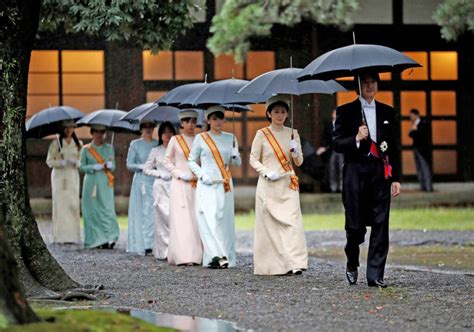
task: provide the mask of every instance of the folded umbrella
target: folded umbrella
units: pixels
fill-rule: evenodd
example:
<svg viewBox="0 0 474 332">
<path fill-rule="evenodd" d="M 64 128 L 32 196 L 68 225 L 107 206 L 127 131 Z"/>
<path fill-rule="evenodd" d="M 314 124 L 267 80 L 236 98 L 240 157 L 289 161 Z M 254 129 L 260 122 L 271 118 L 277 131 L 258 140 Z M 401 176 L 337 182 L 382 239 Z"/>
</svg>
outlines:
<svg viewBox="0 0 474 332">
<path fill-rule="evenodd" d="M 57 106 L 44 109 L 32 116 L 26 123 L 26 138 L 40 138 L 61 132 L 61 121 L 71 120 L 75 121 L 82 118 L 85 115 L 77 109 L 69 106 Z"/>
</svg>

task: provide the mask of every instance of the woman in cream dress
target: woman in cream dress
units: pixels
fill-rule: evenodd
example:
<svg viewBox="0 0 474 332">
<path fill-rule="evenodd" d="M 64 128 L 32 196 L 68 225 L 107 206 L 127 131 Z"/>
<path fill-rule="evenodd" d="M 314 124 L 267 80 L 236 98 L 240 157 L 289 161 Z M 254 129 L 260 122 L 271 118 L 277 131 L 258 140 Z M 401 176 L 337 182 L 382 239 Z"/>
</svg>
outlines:
<svg viewBox="0 0 474 332">
<path fill-rule="evenodd" d="M 63 131 L 59 134 L 59 138 L 52 141 L 49 147 L 46 163 L 52 170 L 51 174 L 52 196 L 52 230 L 51 239 L 53 243 L 80 243 L 80 181 L 78 168 L 80 164 L 80 155 L 82 144 L 74 133 L 75 121 L 64 121 L 61 123 Z"/>
<path fill-rule="evenodd" d="M 169 220 L 170 206 L 169 202 L 170 194 L 170 185 L 171 175 L 164 165 L 165 154 L 170 140 L 175 134 L 175 130 L 173 126 L 170 122 L 164 122 L 159 126 L 158 135 L 158 146 L 152 149 L 144 166 L 144 174 L 148 176 L 154 177 L 153 187 L 154 227 L 154 238 L 153 253 L 156 259 L 166 259 L 168 255 L 169 233 Z"/>
<path fill-rule="evenodd" d="M 236 266 L 234 212 L 234 196 L 232 179 L 229 170 L 231 164 L 238 166 L 242 163 L 238 149 L 234 135 L 221 131 L 224 124 L 224 107 L 214 106 L 205 111 L 206 118 L 210 126 L 210 130 L 197 135 L 192 146 L 189 158 L 189 166 L 198 179 L 196 194 L 195 210 L 200 234 L 204 249 L 203 256 L 203 265 L 212 268 L 224 268 Z"/>
<path fill-rule="evenodd" d="M 195 198 L 197 179 L 192 172 L 188 164 L 188 159 L 191 147 L 195 138 L 195 131 L 198 115 L 198 111 L 185 109 L 179 113 L 183 134 L 172 137 L 166 153 L 164 164 L 166 168 L 170 171 L 172 175 L 170 195 L 170 240 L 168 258 L 169 264 L 182 265 L 201 265 L 203 250 L 195 213 Z"/>
<path fill-rule="evenodd" d="M 256 196 L 256 204 L 255 208 L 256 216 L 254 240 L 254 274 L 264 275 L 301 274 L 307 267 L 308 256 L 301 214 L 298 183 L 298 179 L 294 172 L 293 165 L 300 166 L 303 160 L 299 135 L 296 130 L 283 126 L 288 114 L 289 104 L 285 97 L 277 95 L 267 100 L 267 117 L 271 122 L 270 126 L 260 129 L 253 140 L 250 158 L 250 164 L 259 174 Z"/>
</svg>

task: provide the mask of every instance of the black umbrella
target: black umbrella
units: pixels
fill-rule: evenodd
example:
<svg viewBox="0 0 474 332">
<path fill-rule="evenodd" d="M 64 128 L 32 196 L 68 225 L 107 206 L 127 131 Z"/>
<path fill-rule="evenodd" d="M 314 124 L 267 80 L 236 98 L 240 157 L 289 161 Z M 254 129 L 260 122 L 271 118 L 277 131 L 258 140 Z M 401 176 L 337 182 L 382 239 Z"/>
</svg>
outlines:
<svg viewBox="0 0 474 332">
<path fill-rule="evenodd" d="M 400 72 L 406 69 L 416 67 L 421 67 L 421 65 L 406 55 L 394 49 L 385 46 L 369 44 L 354 44 L 330 51 L 320 56 L 307 65 L 298 76 L 299 81 L 314 79 L 328 80 L 341 77 L 354 76 L 362 72 L 369 70 L 373 72 Z"/>
<path fill-rule="evenodd" d="M 209 84 L 206 82 L 202 83 L 194 83 L 182 85 L 175 88 L 169 91 L 163 96 L 158 99 L 155 104 L 162 106 L 166 105 L 171 106 L 177 106 L 183 102 L 187 98 L 191 95 L 200 91 L 206 88 Z"/>
<path fill-rule="evenodd" d="M 265 73 L 253 79 L 238 91 L 238 95 L 243 94 L 249 96 L 256 103 L 264 102 L 272 96 L 278 94 L 283 94 L 298 95 L 313 93 L 333 94 L 333 93 L 347 90 L 341 85 L 333 80 L 328 81 L 314 80 L 299 82 L 297 78 L 302 71 L 302 68 L 283 68 Z"/>
<path fill-rule="evenodd" d="M 75 108 L 67 106 L 57 106 L 55 107 L 51 107 L 42 110 L 31 117 L 26 123 L 26 138 L 40 138 L 60 132 L 61 128 L 60 124 L 62 121 L 71 120 L 75 121 L 82 118 L 85 114 Z"/>
<path fill-rule="evenodd" d="M 185 107 L 194 106 L 206 108 L 213 105 L 222 105 L 234 103 L 240 103 L 249 104 L 253 102 L 245 101 L 243 97 L 241 102 L 239 101 L 237 91 L 250 81 L 232 78 L 232 79 L 221 80 L 210 83 L 204 88 L 190 95 L 181 102 L 180 107 Z"/>
<path fill-rule="evenodd" d="M 120 120 L 125 121 L 129 121 L 129 122 L 133 120 L 138 116 L 153 108 L 159 107 L 156 103 L 150 102 L 138 106 L 127 112 Z"/>
</svg>

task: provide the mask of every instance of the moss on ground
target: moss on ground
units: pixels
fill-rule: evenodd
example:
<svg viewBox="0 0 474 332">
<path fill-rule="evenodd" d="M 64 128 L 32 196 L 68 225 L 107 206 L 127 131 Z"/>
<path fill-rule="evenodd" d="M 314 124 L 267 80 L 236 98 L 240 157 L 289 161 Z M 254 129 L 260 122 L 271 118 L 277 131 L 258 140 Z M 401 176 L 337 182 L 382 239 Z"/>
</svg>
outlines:
<svg viewBox="0 0 474 332">
<path fill-rule="evenodd" d="M 37 309 L 36 312 L 43 320 L 42 322 L 25 325 L 10 326 L 7 328 L 0 328 L 1 332 L 5 331 L 12 332 L 57 332 L 61 331 L 76 332 L 114 332 L 118 331 L 123 332 L 133 331 L 148 332 L 154 332 L 175 331 L 174 329 L 158 327 L 151 324 L 124 314 L 104 311 L 92 310 L 65 310 Z"/>
</svg>

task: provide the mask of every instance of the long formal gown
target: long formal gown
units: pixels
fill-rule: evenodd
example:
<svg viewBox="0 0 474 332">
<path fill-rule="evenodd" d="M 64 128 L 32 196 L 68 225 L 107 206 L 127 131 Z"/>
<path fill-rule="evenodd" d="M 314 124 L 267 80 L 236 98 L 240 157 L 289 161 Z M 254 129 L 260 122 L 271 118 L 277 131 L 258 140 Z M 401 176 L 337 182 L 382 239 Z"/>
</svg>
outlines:
<svg viewBox="0 0 474 332">
<path fill-rule="evenodd" d="M 80 153 L 73 139 L 69 144 L 63 138 L 61 151 L 59 148 L 58 140 L 54 140 L 50 143 L 46 163 L 52 170 L 51 174 L 52 196 L 52 224 L 51 241 L 54 243 L 80 243 L 80 180 L 78 168 L 79 166 Z M 61 160 L 65 160 L 78 161 L 75 165 L 69 161 L 64 167 L 61 163 Z"/>
<path fill-rule="evenodd" d="M 80 170 L 85 173 L 83 182 L 82 201 L 82 210 L 84 222 L 84 248 L 93 248 L 108 243 L 116 242 L 119 236 L 119 229 L 116 216 L 114 197 L 114 190 L 113 186 L 104 170 L 94 170 L 94 165 L 98 163 L 86 147 L 82 148 L 81 155 Z M 114 151 L 112 145 L 103 143 L 100 147 L 90 142 L 91 146 L 99 153 L 103 160 L 112 162 L 112 172 L 115 168 Z"/>
<path fill-rule="evenodd" d="M 285 274 L 294 269 L 306 269 L 308 258 L 300 205 L 299 191 L 290 188 L 291 181 L 282 166 L 272 147 L 265 136 L 262 130 L 258 130 L 253 141 L 250 156 L 250 164 L 259 174 L 257 187 L 255 208 L 256 218 L 254 236 L 254 274 L 261 275 L 278 275 Z M 286 127 L 277 130 L 269 126 L 271 132 L 279 144 L 287 159 L 297 166 L 302 164 L 303 160 L 299 135 L 295 129 L 294 134 L 298 144 L 298 154 L 297 158 L 292 158 L 290 151 L 291 129 Z M 263 177 L 270 171 L 283 175 L 278 181 L 271 181 Z"/>
<path fill-rule="evenodd" d="M 154 239 L 153 183 L 154 178 L 143 173 L 143 169 L 152 149 L 158 145 L 158 141 L 154 140 L 147 142 L 141 138 L 131 141 L 127 157 L 127 168 L 134 173 L 129 199 L 128 220 L 128 233 L 127 252 L 145 254 L 145 249 L 153 249 Z"/>
<path fill-rule="evenodd" d="M 231 191 L 225 192 L 223 183 L 215 183 L 211 185 L 206 185 L 200 179 L 197 184 L 195 208 L 199 231 L 204 248 L 203 255 L 203 266 L 208 266 L 214 257 L 226 257 L 229 262 L 229 267 L 236 266 L 235 241 L 234 206 L 234 195 L 232 179 L 230 181 Z M 216 162 L 210 149 L 202 137 L 203 134 L 198 134 L 195 139 L 192 146 L 188 164 L 195 175 L 199 178 L 205 174 L 215 181 L 219 181 L 223 178 Z M 228 166 L 231 164 L 238 166 L 242 163 L 240 157 L 232 158 L 232 143 L 234 139 L 234 135 L 224 132 L 216 135 L 209 131 L 208 133 L 216 144 L 224 162 Z"/>
<path fill-rule="evenodd" d="M 202 262 L 203 249 L 196 218 L 195 205 L 195 199 L 196 191 L 191 182 L 179 179 L 180 174 L 186 174 L 190 176 L 194 176 L 188 164 L 188 161 L 176 137 L 172 137 L 167 148 L 164 165 L 172 174 L 170 197 L 170 217 L 169 221 L 170 229 L 170 240 L 168 256 L 168 262 L 171 264 L 186 264 L 190 263 L 201 264 Z M 180 135 L 184 139 L 189 149 L 191 148 L 194 140 L 194 136 Z"/>
<path fill-rule="evenodd" d="M 154 224 L 154 245 L 153 250 L 154 256 L 158 259 L 166 259 L 168 256 L 169 232 L 169 224 L 170 206 L 169 202 L 170 198 L 170 180 L 166 180 L 160 177 L 171 176 L 169 172 L 163 165 L 166 151 L 166 147 L 162 145 L 152 149 L 145 165 L 144 174 L 154 178 L 153 187 L 153 204 L 154 212 L 153 216 Z"/>
</svg>

